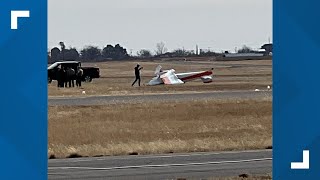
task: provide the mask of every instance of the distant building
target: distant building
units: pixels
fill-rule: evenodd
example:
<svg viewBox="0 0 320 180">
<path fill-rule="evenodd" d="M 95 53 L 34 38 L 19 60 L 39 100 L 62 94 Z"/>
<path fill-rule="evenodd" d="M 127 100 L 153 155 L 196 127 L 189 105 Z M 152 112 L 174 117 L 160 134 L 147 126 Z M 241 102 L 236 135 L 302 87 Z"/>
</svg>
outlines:
<svg viewBox="0 0 320 180">
<path fill-rule="evenodd" d="M 243 57 L 248 58 L 261 57 L 264 55 L 261 53 L 226 53 L 225 52 L 224 57 L 235 58 Z"/>
<path fill-rule="evenodd" d="M 265 45 L 261 46 L 261 49 L 264 49 L 267 55 L 268 54 L 272 54 L 273 50 L 272 52 L 273 46 L 272 44 L 263 44 Z"/>
</svg>

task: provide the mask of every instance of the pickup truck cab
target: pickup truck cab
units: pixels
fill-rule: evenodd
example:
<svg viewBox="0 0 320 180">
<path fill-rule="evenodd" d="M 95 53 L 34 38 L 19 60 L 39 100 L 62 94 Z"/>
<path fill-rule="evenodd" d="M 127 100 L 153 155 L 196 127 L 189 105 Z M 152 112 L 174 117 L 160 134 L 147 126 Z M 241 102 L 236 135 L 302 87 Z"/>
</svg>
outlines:
<svg viewBox="0 0 320 180">
<path fill-rule="evenodd" d="M 63 61 L 59 62 L 56 62 L 52 64 L 48 67 L 48 82 L 51 83 L 53 79 L 54 80 L 57 80 L 57 74 L 58 68 L 67 68 L 69 67 L 74 69 L 77 70 L 77 67 L 80 67 L 84 70 L 83 71 L 82 81 L 89 82 L 91 82 L 93 78 L 100 78 L 100 71 L 98 67 L 81 67 L 81 66 L 81 62 L 75 61 Z"/>
</svg>

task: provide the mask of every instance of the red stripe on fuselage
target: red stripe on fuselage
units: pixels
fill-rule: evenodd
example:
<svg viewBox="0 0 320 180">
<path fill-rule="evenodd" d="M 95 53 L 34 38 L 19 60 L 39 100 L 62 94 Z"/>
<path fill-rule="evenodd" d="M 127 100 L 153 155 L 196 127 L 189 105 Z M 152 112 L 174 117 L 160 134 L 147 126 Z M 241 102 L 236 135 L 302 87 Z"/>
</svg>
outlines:
<svg viewBox="0 0 320 180">
<path fill-rule="evenodd" d="M 202 78 L 200 77 L 205 76 L 212 75 L 212 71 L 205 71 L 205 72 L 197 74 L 183 78 L 181 78 L 182 81 L 193 80 L 191 79 Z"/>
</svg>

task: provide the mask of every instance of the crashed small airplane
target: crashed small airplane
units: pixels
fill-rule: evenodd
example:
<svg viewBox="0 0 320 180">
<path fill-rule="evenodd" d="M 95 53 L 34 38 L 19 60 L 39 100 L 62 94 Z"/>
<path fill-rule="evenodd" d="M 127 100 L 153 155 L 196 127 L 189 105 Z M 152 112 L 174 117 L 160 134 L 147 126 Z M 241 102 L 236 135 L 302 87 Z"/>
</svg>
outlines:
<svg viewBox="0 0 320 180">
<path fill-rule="evenodd" d="M 212 76 L 213 74 L 212 69 L 213 71 L 213 67 L 211 70 L 207 71 L 194 72 L 178 73 L 176 74 L 174 69 L 166 70 L 162 70 L 162 67 L 159 65 L 156 69 L 155 73 L 156 77 L 149 81 L 148 85 L 153 85 L 166 84 L 182 84 L 188 81 L 191 81 L 196 79 L 200 79 L 204 82 L 202 83 L 211 83 L 213 78 Z"/>
</svg>

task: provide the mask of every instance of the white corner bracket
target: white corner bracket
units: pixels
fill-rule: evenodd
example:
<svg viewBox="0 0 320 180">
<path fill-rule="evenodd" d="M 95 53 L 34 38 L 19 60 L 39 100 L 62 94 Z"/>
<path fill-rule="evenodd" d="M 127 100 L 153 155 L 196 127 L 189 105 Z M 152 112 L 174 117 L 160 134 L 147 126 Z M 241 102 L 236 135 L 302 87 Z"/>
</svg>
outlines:
<svg viewBox="0 0 320 180">
<path fill-rule="evenodd" d="M 23 17 L 27 18 L 30 17 L 30 11 L 11 11 L 11 28 L 12 30 L 17 29 L 18 29 L 18 18 Z"/>
<path fill-rule="evenodd" d="M 291 165 L 291 169 L 309 169 L 309 150 L 304 150 L 303 153 L 303 161 L 301 162 L 292 162 Z"/>
</svg>

